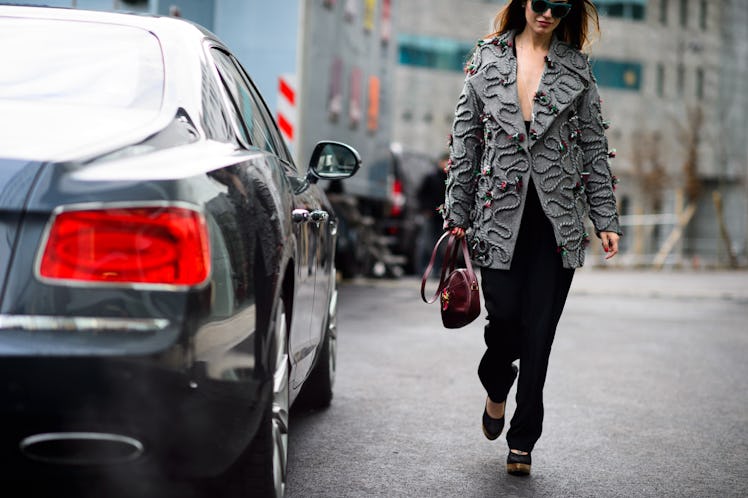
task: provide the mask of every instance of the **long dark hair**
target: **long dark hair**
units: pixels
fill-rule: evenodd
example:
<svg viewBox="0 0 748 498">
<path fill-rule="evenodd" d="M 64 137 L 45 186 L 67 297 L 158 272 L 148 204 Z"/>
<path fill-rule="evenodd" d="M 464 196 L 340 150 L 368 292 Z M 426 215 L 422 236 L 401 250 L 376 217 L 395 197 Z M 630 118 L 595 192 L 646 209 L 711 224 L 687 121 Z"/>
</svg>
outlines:
<svg viewBox="0 0 748 498">
<path fill-rule="evenodd" d="M 553 31 L 559 39 L 569 44 L 580 51 L 589 44 L 589 26 L 591 20 L 594 25 L 595 32 L 599 34 L 599 19 L 597 11 L 591 0 L 565 0 L 573 5 L 568 15 L 560 20 L 560 25 Z M 496 16 L 493 23 L 494 33 L 490 36 L 496 36 L 514 29 L 518 34 L 526 27 L 525 10 L 525 5 L 528 0 L 510 0 L 508 4 L 503 7 Z"/>
</svg>

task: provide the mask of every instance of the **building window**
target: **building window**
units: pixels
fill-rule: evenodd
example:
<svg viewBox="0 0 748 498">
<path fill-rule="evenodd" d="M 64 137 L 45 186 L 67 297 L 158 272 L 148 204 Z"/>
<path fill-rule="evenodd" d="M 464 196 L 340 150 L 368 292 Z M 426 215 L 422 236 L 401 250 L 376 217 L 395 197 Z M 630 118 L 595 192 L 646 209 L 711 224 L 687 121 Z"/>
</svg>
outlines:
<svg viewBox="0 0 748 498">
<path fill-rule="evenodd" d="M 660 5 L 659 20 L 661 24 L 666 25 L 667 25 L 668 11 L 668 7 L 669 1 L 667 0 L 660 0 Z"/>
<path fill-rule="evenodd" d="M 683 64 L 679 64 L 677 68 L 677 93 L 679 97 L 682 97 L 684 93 L 685 83 L 685 69 Z"/>
<path fill-rule="evenodd" d="M 465 66 L 468 56 L 473 48 L 473 44 L 447 39 L 405 34 L 398 37 L 399 63 L 404 65 L 462 72 Z"/>
<path fill-rule="evenodd" d="M 646 12 L 646 0 L 595 0 L 594 3 L 600 15 L 614 17 L 636 20 L 644 20 Z"/>
<path fill-rule="evenodd" d="M 658 63 L 656 71 L 656 95 L 659 97 L 664 97 L 665 75 L 665 68 L 663 63 Z"/>
<path fill-rule="evenodd" d="M 696 96 L 698 100 L 703 100 L 704 96 L 704 72 L 702 68 L 697 68 L 696 73 Z"/>
<path fill-rule="evenodd" d="M 688 6 L 689 0 L 680 0 L 680 14 L 679 18 L 681 27 L 688 27 Z"/>
<path fill-rule="evenodd" d="M 641 87 L 642 64 L 636 62 L 622 61 L 617 61 L 605 59 L 596 59 L 592 61 L 593 71 L 599 85 L 624 90 L 639 91 Z"/>
<path fill-rule="evenodd" d="M 705 31 L 707 28 L 708 4 L 707 0 L 701 0 L 700 3 L 699 24 L 701 29 Z"/>
</svg>

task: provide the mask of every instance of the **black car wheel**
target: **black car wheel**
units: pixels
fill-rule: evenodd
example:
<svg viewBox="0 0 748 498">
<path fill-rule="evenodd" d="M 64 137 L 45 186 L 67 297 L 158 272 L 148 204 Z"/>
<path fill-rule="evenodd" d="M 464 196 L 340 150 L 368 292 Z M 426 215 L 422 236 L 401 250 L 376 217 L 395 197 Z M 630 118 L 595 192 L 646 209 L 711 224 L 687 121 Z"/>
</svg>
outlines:
<svg viewBox="0 0 748 498">
<path fill-rule="evenodd" d="M 263 420 L 254 444 L 250 447 L 249 464 L 245 470 L 247 478 L 251 484 L 252 496 L 282 497 L 285 492 L 287 469 L 289 409 L 289 364 L 287 334 L 287 318 L 283 301 L 279 300 L 276 309 L 274 328 L 276 349 L 275 367 L 273 379 L 273 388 L 272 405 Z"/>
<path fill-rule="evenodd" d="M 287 335 L 287 320 L 284 303 L 280 300 L 278 306 L 279 310 L 276 315 L 275 325 L 277 350 L 274 377 L 272 412 L 272 435 L 273 455 L 272 462 L 273 488 L 276 496 L 283 496 L 285 491 L 287 472 L 288 440 L 289 412 L 289 361 Z"/>
<path fill-rule="evenodd" d="M 325 408 L 330 405 L 333 397 L 333 388 L 335 380 L 337 359 L 337 287 L 332 294 L 328 315 L 326 332 L 325 337 L 318 361 L 310 376 L 306 381 L 297 401 L 300 406 L 314 409 Z"/>
<path fill-rule="evenodd" d="M 287 317 L 283 300 L 278 300 L 273 323 L 274 342 L 276 347 L 272 400 L 266 408 L 255 438 L 229 469 L 221 476 L 211 479 L 204 496 L 212 498 L 219 497 L 258 497 L 279 498 L 285 494 L 287 470 L 289 411 L 289 363 L 287 333 Z"/>
</svg>

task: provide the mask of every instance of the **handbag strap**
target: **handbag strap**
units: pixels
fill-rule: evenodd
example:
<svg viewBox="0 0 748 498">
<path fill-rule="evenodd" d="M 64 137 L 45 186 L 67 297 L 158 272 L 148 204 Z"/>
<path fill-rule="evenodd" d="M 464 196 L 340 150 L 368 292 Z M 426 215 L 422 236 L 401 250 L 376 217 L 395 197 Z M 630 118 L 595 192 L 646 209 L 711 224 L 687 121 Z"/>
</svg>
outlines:
<svg viewBox="0 0 748 498">
<path fill-rule="evenodd" d="M 458 239 L 447 230 L 436 243 L 432 252 L 431 258 L 422 278 L 421 289 L 421 296 L 423 301 L 430 304 L 437 300 L 444 287 L 446 278 L 454 269 L 461 248 L 463 255 L 470 280 L 477 284 L 477 280 L 472 265 L 465 237 Z M 434 295 L 431 299 L 427 299 L 425 295 L 425 289 L 426 283 L 433 269 L 438 249 L 445 238 L 449 238 L 442 265 L 441 273 L 438 287 Z"/>
<path fill-rule="evenodd" d="M 477 283 L 477 278 L 473 269 L 470 255 L 468 250 L 466 238 L 464 236 L 461 240 L 461 247 L 466 268 L 468 272 L 468 275 L 472 283 Z M 457 252 L 457 248 L 455 248 L 455 252 Z M 456 254 L 454 258 L 456 260 Z"/>
<path fill-rule="evenodd" d="M 442 283 L 444 279 L 445 270 L 445 266 L 443 263 L 441 270 L 441 275 L 439 285 L 433 299 L 427 299 L 425 295 L 425 289 L 426 283 L 433 269 L 435 262 L 438 249 L 442 242 L 451 235 L 449 231 L 445 231 L 436 243 L 432 251 L 432 255 L 422 278 L 421 289 L 421 296 L 423 301 L 430 304 L 436 301 L 441 290 Z"/>
<path fill-rule="evenodd" d="M 450 237 L 443 261 L 443 267 L 448 268 L 446 272 L 442 274 L 442 285 L 443 283 L 443 279 L 447 276 L 453 271 L 454 271 L 458 255 L 460 244 L 455 236 Z"/>
<path fill-rule="evenodd" d="M 471 260 L 467 244 L 466 238 L 457 239 L 456 237 L 452 237 L 449 244 L 451 245 L 455 241 L 452 251 L 452 253 L 448 260 L 445 254 L 445 265 L 449 264 L 449 269 L 447 273 L 442 275 L 441 288 L 444 284 L 443 279 L 453 271 L 458 260 L 459 251 L 461 250 L 462 252 L 466 270 L 471 283 L 477 283 L 477 278 L 473 269 Z"/>
</svg>

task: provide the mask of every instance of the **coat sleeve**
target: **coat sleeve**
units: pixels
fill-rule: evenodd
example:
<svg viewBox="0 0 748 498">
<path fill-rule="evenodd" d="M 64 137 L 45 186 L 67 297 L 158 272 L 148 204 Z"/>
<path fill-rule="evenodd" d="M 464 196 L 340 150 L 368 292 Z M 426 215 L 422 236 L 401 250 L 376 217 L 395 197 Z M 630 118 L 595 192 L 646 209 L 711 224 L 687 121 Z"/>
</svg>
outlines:
<svg viewBox="0 0 748 498">
<path fill-rule="evenodd" d="M 450 138 L 450 154 L 448 174 L 446 183 L 445 202 L 443 214 L 445 221 L 445 227 L 454 227 L 469 228 L 471 219 L 470 213 L 474 205 L 477 182 L 476 172 L 479 168 L 483 146 L 483 128 L 481 116 L 481 105 L 469 79 L 466 79 L 464 87 L 456 105 L 455 117 Z"/>
<path fill-rule="evenodd" d="M 606 125 L 602 118 L 601 103 L 597 87 L 590 70 L 590 85 L 584 92 L 579 111 L 581 138 L 580 142 L 583 152 L 583 174 L 590 218 L 597 234 L 604 231 L 622 234 L 619 223 L 614 188 L 617 179 L 612 173 L 609 159 L 615 155 L 608 150 L 608 144 L 605 132 Z"/>
</svg>

